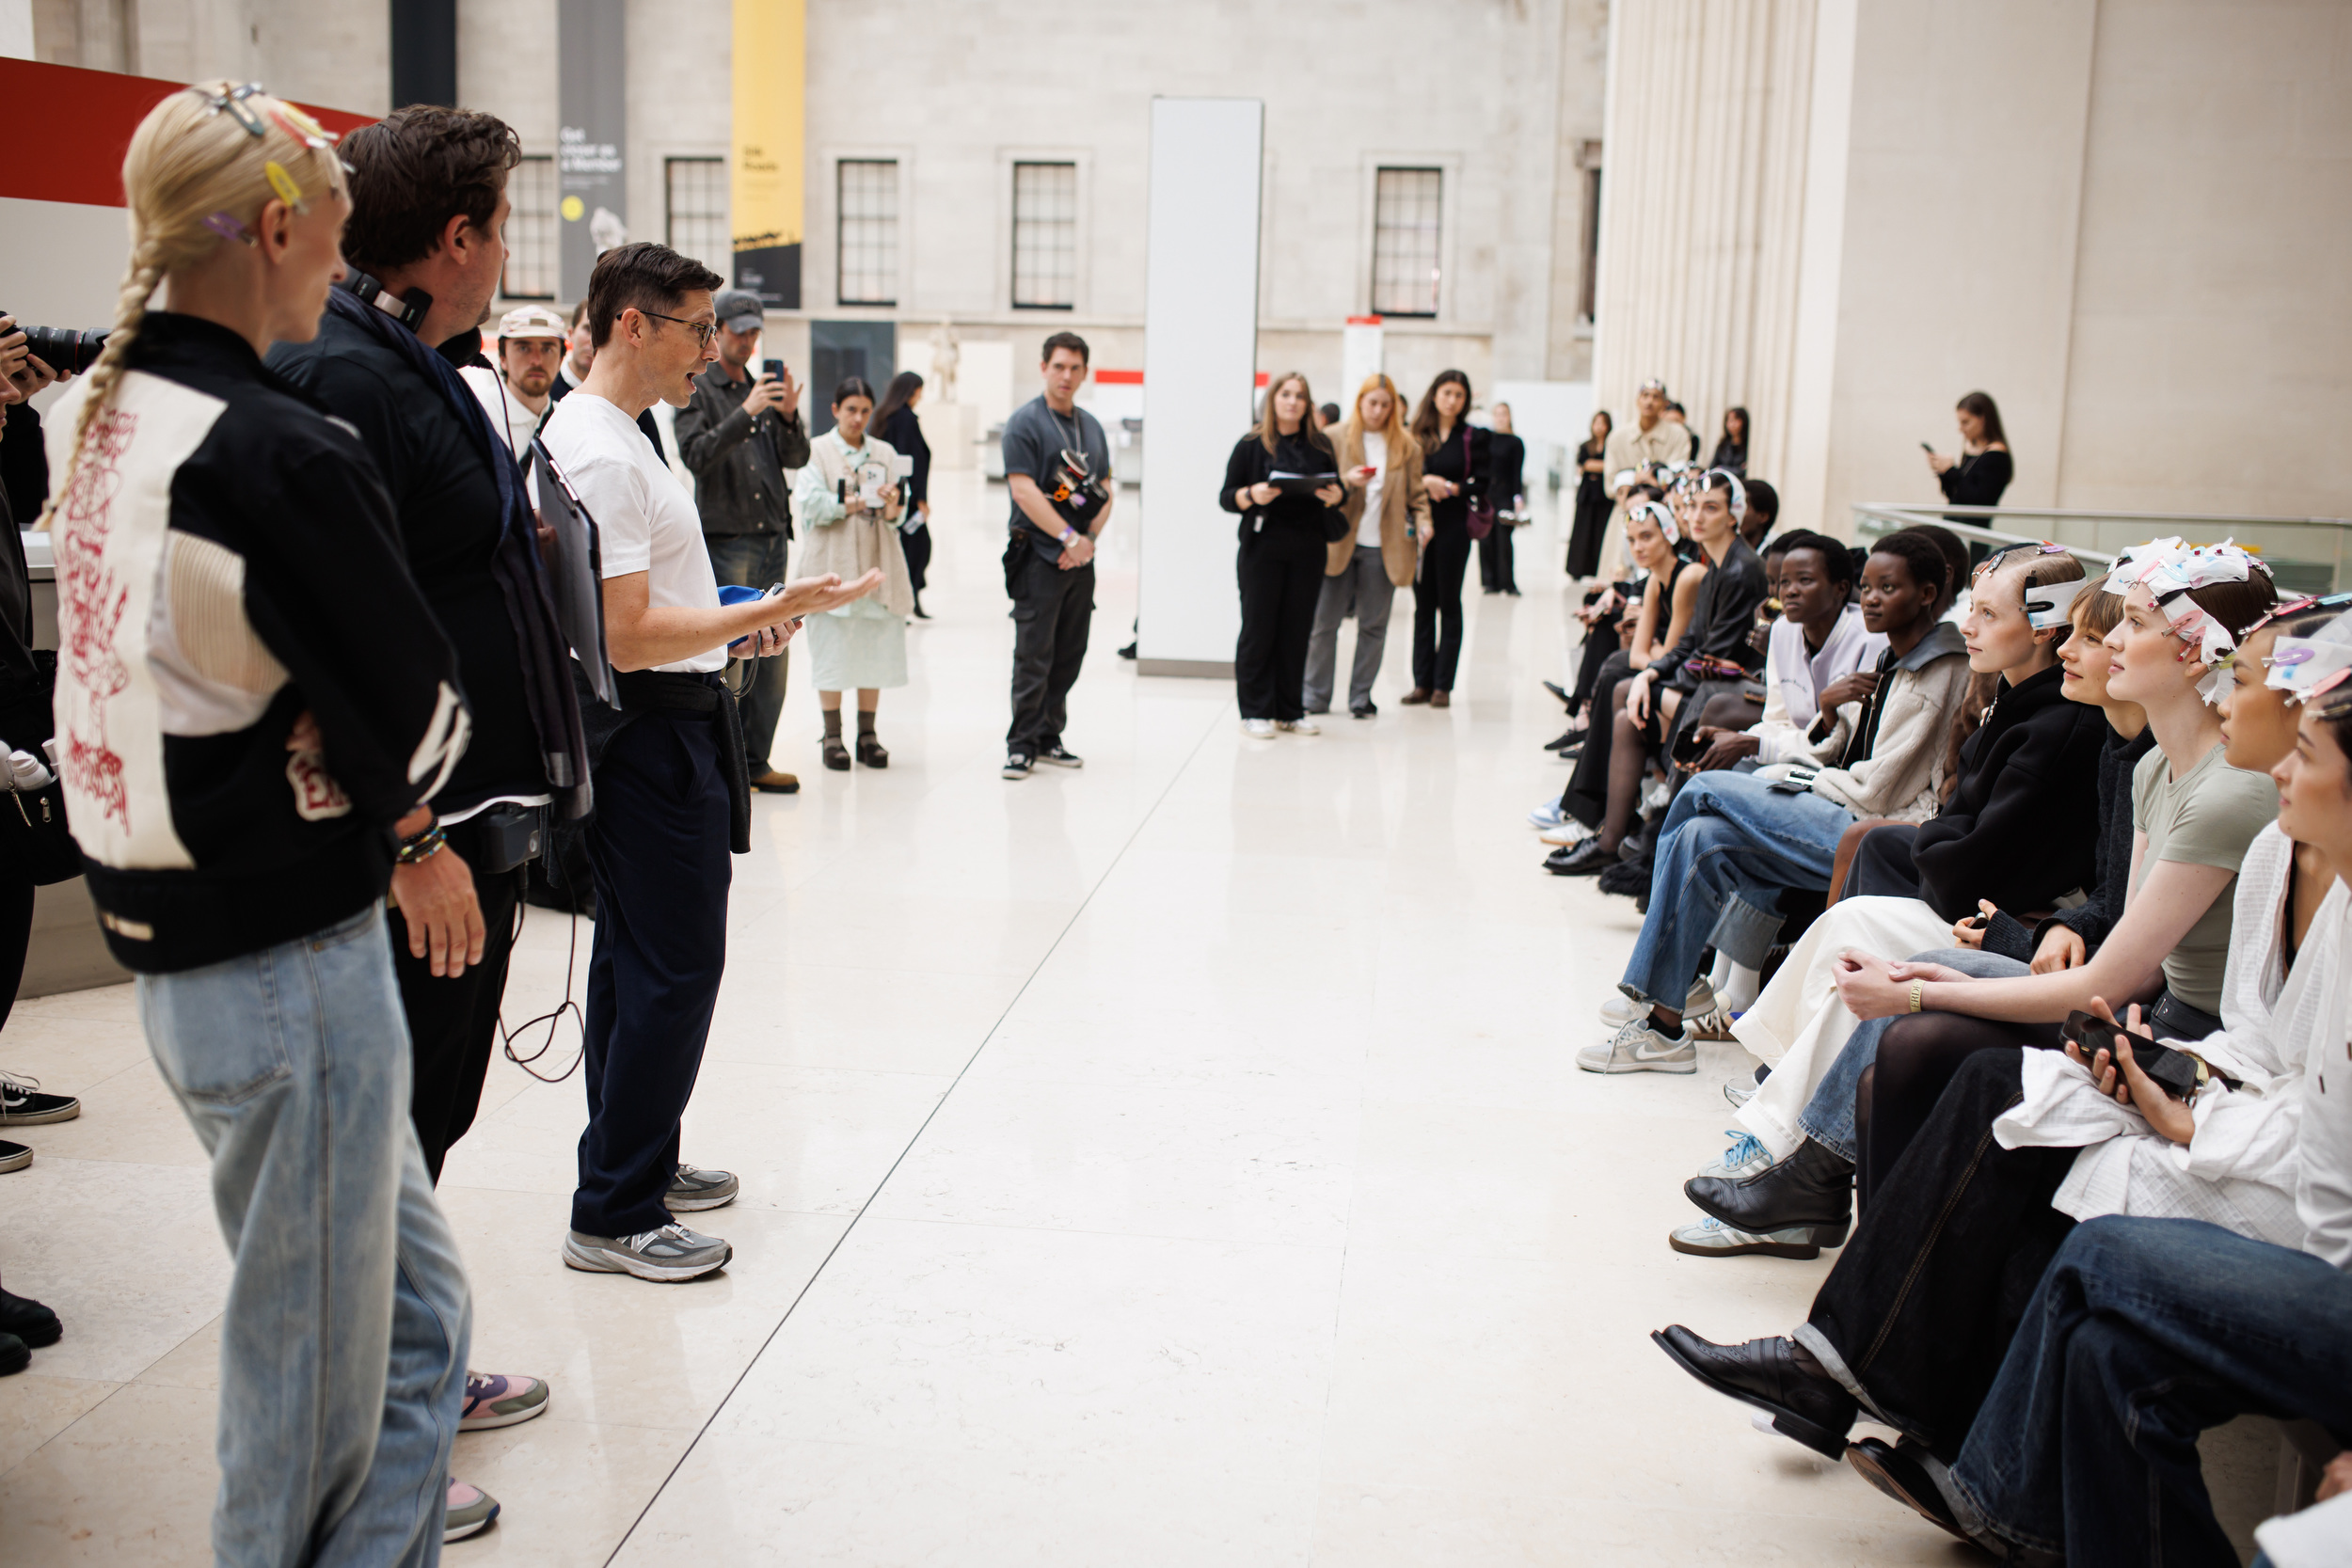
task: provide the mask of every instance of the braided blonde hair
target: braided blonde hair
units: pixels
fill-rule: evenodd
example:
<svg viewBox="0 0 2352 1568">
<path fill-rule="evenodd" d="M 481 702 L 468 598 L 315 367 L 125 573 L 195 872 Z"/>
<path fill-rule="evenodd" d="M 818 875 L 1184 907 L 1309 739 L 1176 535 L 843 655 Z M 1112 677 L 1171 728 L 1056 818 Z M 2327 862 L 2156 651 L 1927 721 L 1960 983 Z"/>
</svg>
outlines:
<svg viewBox="0 0 2352 1568">
<path fill-rule="evenodd" d="M 314 147 L 289 128 L 312 124 L 301 110 L 264 93 L 251 93 L 241 102 L 265 129 L 257 138 L 234 113 L 214 108 L 215 100 L 237 89 L 230 82 L 213 81 L 170 94 L 147 114 L 132 139 L 121 171 L 132 246 L 111 331 L 89 372 L 67 462 L 34 528 L 43 531 L 72 490 L 83 453 L 113 398 L 154 290 L 171 273 L 196 267 L 223 245 L 241 244 L 208 222 L 221 216 L 253 234 L 264 205 L 280 198 L 266 166 L 275 161 L 310 199 L 343 187 L 342 167 L 331 148 Z"/>
</svg>

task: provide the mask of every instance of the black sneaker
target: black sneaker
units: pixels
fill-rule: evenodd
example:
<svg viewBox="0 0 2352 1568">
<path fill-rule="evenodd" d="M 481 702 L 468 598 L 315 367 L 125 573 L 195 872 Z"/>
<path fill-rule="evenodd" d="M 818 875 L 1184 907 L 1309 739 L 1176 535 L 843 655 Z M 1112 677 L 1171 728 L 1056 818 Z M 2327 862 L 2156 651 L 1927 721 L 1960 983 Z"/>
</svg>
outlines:
<svg viewBox="0 0 2352 1568">
<path fill-rule="evenodd" d="M 1138 641 L 1132 641 L 1117 650 L 1117 656 L 1124 659 L 1135 660 L 1138 656 Z"/>
<path fill-rule="evenodd" d="M 1018 751 L 1009 752 L 1001 771 L 1002 777 L 1009 780 L 1022 780 L 1030 776 L 1033 760 L 1029 752 Z"/>
<path fill-rule="evenodd" d="M 1378 711 L 1376 705 L 1368 699 L 1363 704 L 1352 705 L 1349 711 L 1355 720 L 1367 720 L 1375 717 Z"/>
<path fill-rule="evenodd" d="M 1035 763 L 1067 768 L 1081 768 L 1084 765 L 1083 759 L 1068 751 L 1064 746 L 1057 742 L 1050 746 L 1041 749 L 1034 758 Z"/>
<path fill-rule="evenodd" d="M 23 1371 L 30 1364 L 30 1350 L 24 1341 L 13 1335 L 0 1332 L 0 1377 Z"/>
<path fill-rule="evenodd" d="M 38 1081 L 0 1072 L 0 1126 L 56 1123 L 77 1118 L 81 1113 L 81 1102 L 74 1097 L 39 1092 Z"/>
<path fill-rule="evenodd" d="M 15 1337 L 32 1349 L 56 1344 L 62 1336 L 62 1325 L 56 1313 L 41 1303 L 0 1290 L 0 1333 Z"/>
<path fill-rule="evenodd" d="M 12 1172 L 25 1168 L 33 1162 L 34 1150 L 27 1146 L 7 1141 L 0 1141 L 0 1173 Z"/>
</svg>

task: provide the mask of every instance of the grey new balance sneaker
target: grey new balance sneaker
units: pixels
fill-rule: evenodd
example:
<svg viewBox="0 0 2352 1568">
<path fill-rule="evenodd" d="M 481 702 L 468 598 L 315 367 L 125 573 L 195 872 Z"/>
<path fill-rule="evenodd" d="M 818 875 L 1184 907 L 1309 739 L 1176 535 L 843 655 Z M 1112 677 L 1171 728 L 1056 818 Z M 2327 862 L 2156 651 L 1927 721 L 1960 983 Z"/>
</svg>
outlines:
<svg viewBox="0 0 2352 1568">
<path fill-rule="evenodd" d="M 1709 1216 L 1669 1233 L 1670 1249 L 1686 1255 L 1710 1257 L 1758 1255 L 1805 1260 L 1819 1258 L 1821 1248 L 1811 1227 L 1800 1227 L 1758 1234 L 1737 1230 Z"/>
<path fill-rule="evenodd" d="M 723 1207 L 735 1201 L 739 1192 L 739 1182 L 735 1175 L 724 1171 L 698 1169 L 680 1164 L 665 1195 L 665 1205 L 672 1212 L 703 1211 Z"/>
<path fill-rule="evenodd" d="M 1649 1010 L 1619 991 L 1601 1006 L 1599 1014 L 1604 1026 L 1613 1031 L 1639 1016 L 1645 1016 Z M 1708 978 L 1703 975 L 1693 980 L 1687 993 L 1683 1011 L 1686 1021 L 1701 1018 L 1716 1010 L 1718 1000 Z"/>
<path fill-rule="evenodd" d="M 0 1126 L 46 1124 L 76 1119 L 81 1114 L 81 1103 L 76 1097 L 39 1092 L 39 1082 L 0 1071 Z"/>
<path fill-rule="evenodd" d="M 1698 1177 L 1739 1180 L 1770 1168 L 1775 1161 L 1768 1148 L 1753 1133 L 1738 1129 L 1726 1129 L 1724 1134 L 1734 1141 L 1720 1157 L 1700 1167 Z"/>
<path fill-rule="evenodd" d="M 732 1259 L 732 1247 L 723 1240 L 698 1233 L 674 1223 L 656 1229 L 622 1238 L 599 1238 L 571 1230 L 563 1247 L 563 1259 L 568 1267 L 588 1272 L 624 1273 L 655 1282 L 684 1282 L 713 1273 Z"/>
<path fill-rule="evenodd" d="M 1653 1071 L 1691 1074 L 1697 1070 L 1695 1043 L 1687 1036 L 1667 1037 L 1653 1026 L 1645 1014 L 1622 1024 L 1607 1042 L 1579 1051 L 1575 1062 L 1583 1070 L 1604 1073 Z"/>
<path fill-rule="evenodd" d="M 499 1515 L 501 1506 L 497 1499 L 480 1489 L 451 1477 L 447 1484 L 443 1544 L 452 1544 L 479 1533 L 487 1528 Z"/>
</svg>

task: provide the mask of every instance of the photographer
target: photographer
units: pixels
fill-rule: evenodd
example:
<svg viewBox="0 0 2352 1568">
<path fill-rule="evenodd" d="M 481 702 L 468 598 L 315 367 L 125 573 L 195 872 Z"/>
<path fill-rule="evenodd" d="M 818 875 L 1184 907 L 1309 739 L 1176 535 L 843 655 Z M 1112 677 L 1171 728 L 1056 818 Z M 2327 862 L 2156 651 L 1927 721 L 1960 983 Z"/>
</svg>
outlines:
<svg viewBox="0 0 2352 1568">
<path fill-rule="evenodd" d="M 1004 570 L 1016 625 L 1008 753 L 1001 774 L 1011 781 L 1027 778 L 1034 763 L 1075 768 L 1083 762 L 1062 745 L 1067 696 L 1080 671 L 1089 637 L 1095 575 L 1091 562 L 1115 500 L 1108 445 L 1101 424 L 1073 400 L 1089 371 L 1089 345 L 1074 333 L 1058 332 L 1046 339 L 1041 370 L 1045 389 L 1007 420 L 1001 448 L 1012 503 Z"/>
<path fill-rule="evenodd" d="M 731 290 L 713 302 L 720 318 L 717 362 L 697 377 L 692 397 L 676 417 L 676 436 L 685 466 L 694 474 L 702 529 L 718 582 L 764 589 L 786 578 L 788 543 L 794 536 L 786 472 L 808 464 L 811 443 L 797 404 L 800 388 L 780 359 L 755 378 L 751 367 L 762 342 L 763 312 L 757 294 Z M 740 696 L 747 766 L 753 789 L 788 794 L 800 788 L 796 776 L 772 768 L 770 753 L 786 692 L 788 653 L 751 664 L 750 684 Z"/>
<path fill-rule="evenodd" d="M 851 602 L 882 582 L 879 570 L 844 586 L 834 578 L 805 579 L 759 601 L 723 607 L 694 505 L 667 466 L 639 436 L 635 421 L 658 401 L 686 405 L 704 366 L 715 358 L 717 274 L 663 245 L 637 242 L 605 252 L 592 272 L 585 313 L 596 355 L 587 379 L 551 416 L 542 439 L 599 529 L 608 645 L 624 705 L 587 707 L 597 808 L 584 837 L 598 906 L 584 1025 L 583 1071 L 589 1114 L 563 1260 L 570 1267 L 674 1283 L 723 1268 L 733 1248 L 675 1223 L 673 1212 L 713 1209 L 735 1199 L 737 1178 L 679 1164 L 680 1121 L 694 1085 L 724 968 L 730 853 L 749 852 L 749 802 L 739 724 L 722 672 L 733 642 L 754 657 L 777 654 L 801 617 Z"/>
</svg>

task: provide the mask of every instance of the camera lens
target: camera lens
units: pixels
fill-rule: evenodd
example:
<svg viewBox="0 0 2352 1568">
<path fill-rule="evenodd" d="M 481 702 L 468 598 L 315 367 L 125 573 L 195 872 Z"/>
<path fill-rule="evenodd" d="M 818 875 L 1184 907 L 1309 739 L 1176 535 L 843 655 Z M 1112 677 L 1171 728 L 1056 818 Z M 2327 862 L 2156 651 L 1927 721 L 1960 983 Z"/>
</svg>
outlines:
<svg viewBox="0 0 2352 1568">
<path fill-rule="evenodd" d="M 26 335 L 28 352 L 60 374 L 78 374 L 86 372 L 101 355 L 108 334 L 105 330 L 88 331 L 26 325 L 22 328 Z"/>
</svg>

